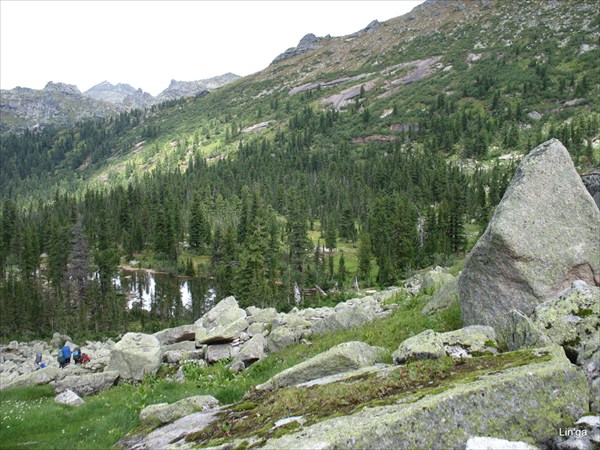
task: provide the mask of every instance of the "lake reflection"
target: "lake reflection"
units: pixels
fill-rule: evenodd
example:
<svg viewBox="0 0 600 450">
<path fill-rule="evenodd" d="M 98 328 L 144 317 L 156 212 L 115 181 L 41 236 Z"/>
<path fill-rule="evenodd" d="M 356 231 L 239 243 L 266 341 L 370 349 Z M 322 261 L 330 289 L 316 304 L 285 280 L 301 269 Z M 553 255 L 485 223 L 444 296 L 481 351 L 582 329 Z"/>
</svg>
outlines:
<svg viewBox="0 0 600 450">
<path fill-rule="evenodd" d="M 151 272 L 144 270 L 134 270 L 122 269 L 119 276 L 114 279 L 115 286 L 127 297 L 127 304 L 129 309 L 139 308 L 165 317 L 178 316 L 191 313 L 193 318 L 198 318 L 215 305 L 216 290 L 210 285 L 210 281 L 205 278 L 186 278 L 160 273 Z"/>
</svg>

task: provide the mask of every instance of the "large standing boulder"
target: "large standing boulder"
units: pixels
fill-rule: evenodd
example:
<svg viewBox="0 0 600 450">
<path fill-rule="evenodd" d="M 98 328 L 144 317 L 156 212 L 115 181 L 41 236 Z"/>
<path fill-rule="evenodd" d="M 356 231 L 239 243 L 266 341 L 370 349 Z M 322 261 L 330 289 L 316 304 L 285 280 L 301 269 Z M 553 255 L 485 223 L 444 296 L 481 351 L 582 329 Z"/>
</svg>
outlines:
<svg viewBox="0 0 600 450">
<path fill-rule="evenodd" d="M 592 285 L 600 285 L 600 212 L 581 180 L 565 147 L 556 138 L 540 145 L 522 160 L 487 228 L 469 255 L 458 283 L 462 318 L 464 325 L 478 324 L 494 326 L 502 338 L 505 334 L 508 312 L 514 309 L 531 316 L 536 306 L 566 288 L 575 280 L 580 279 Z"/>
<path fill-rule="evenodd" d="M 141 333 L 135 333 L 131 332 L 125 334 L 123 338 L 116 344 L 111 352 L 110 359 L 107 369 L 109 371 L 117 371 L 122 379 L 127 379 L 142 380 L 146 374 L 153 374 L 157 372 L 162 360 L 162 348 L 159 341 L 155 336 Z"/>
</svg>

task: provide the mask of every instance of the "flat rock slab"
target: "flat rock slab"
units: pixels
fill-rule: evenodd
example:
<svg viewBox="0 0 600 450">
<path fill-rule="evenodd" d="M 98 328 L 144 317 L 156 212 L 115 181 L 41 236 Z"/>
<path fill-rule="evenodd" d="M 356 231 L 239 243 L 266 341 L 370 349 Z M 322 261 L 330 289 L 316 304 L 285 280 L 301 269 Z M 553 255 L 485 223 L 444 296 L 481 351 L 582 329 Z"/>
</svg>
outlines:
<svg viewBox="0 0 600 450">
<path fill-rule="evenodd" d="M 80 396 L 89 396 L 108 389 L 114 385 L 119 376 L 119 373 L 115 371 L 105 371 L 107 372 L 94 373 L 82 375 L 75 375 L 69 376 L 55 382 L 53 387 L 56 393 L 60 393 L 69 390 L 74 392 Z"/>
<path fill-rule="evenodd" d="M 139 435 L 127 436 L 115 444 L 115 448 L 132 450 L 153 449 L 165 449 L 174 444 L 182 440 L 189 434 L 200 431 L 216 420 L 219 409 L 215 409 L 190 414 L 172 423 L 156 429 L 146 435 L 143 434 Z"/>
<path fill-rule="evenodd" d="M 555 436 L 559 428 L 567 426 L 589 408 L 589 387 L 580 369 L 571 364 L 558 346 L 547 350 L 553 355 L 551 360 L 508 369 L 483 376 L 466 383 L 456 382 L 443 391 L 423 392 L 411 402 L 363 409 L 355 414 L 327 419 L 300 431 L 267 441 L 262 449 L 328 449 L 359 448 L 408 450 L 418 448 L 436 449 L 463 448 L 471 436 L 491 435 L 503 439 L 524 441 L 533 445 L 532 438 L 540 445 Z"/>
<path fill-rule="evenodd" d="M 297 384 L 363 367 L 371 366 L 381 358 L 385 352 L 383 348 L 373 347 L 363 342 L 353 341 L 340 344 L 297 365 L 287 369 L 277 374 L 262 385 L 257 386 L 257 389 L 273 389 Z"/>
</svg>

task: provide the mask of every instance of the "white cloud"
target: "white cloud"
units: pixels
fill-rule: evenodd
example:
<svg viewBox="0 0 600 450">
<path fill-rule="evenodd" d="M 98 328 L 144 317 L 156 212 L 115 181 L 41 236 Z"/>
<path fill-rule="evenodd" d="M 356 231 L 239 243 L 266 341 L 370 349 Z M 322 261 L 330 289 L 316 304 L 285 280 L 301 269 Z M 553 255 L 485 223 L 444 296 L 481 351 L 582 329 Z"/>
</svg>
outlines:
<svg viewBox="0 0 600 450">
<path fill-rule="evenodd" d="M 82 92 L 103 81 L 127 83 L 156 95 L 168 86 L 170 80 L 198 80 L 229 72 L 245 76 L 267 67 L 278 54 L 295 45 L 307 33 L 337 36 L 349 34 L 363 28 L 374 19 L 382 21 L 405 14 L 422 1 L 79 1 L 15 1 L 1 0 L 0 5 L 0 85 L 4 90 L 18 86 L 42 89 L 48 81 L 76 84 Z"/>
</svg>

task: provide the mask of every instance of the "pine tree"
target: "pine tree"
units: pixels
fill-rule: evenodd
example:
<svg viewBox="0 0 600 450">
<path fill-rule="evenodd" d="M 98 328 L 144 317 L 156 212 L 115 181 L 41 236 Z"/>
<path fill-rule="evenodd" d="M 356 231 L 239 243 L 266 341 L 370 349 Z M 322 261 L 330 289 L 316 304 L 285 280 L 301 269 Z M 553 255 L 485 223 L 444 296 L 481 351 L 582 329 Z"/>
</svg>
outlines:
<svg viewBox="0 0 600 450">
<path fill-rule="evenodd" d="M 359 241 L 358 254 L 358 264 L 357 275 L 361 280 L 366 282 L 367 285 L 370 284 L 370 278 L 372 266 L 371 263 L 372 256 L 371 249 L 371 240 L 369 234 L 364 230 L 360 235 Z"/>
</svg>

